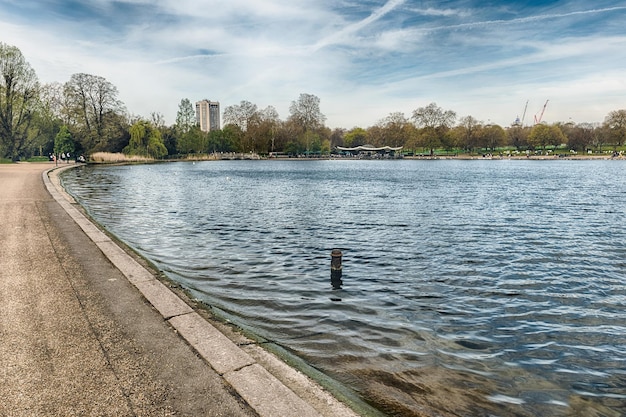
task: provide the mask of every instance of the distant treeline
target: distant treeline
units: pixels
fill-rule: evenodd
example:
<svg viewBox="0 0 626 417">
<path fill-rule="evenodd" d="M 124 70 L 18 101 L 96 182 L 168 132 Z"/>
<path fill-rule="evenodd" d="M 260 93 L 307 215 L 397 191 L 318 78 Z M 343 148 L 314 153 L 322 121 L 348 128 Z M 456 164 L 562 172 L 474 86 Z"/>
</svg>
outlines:
<svg viewBox="0 0 626 417">
<path fill-rule="evenodd" d="M 227 152 L 266 154 L 272 153 L 295 154 L 329 154 L 338 146 L 352 147 L 362 145 L 404 147 L 405 152 L 430 153 L 437 149 L 461 151 L 471 153 L 506 147 L 522 150 L 536 150 L 563 145 L 574 151 L 598 150 L 622 148 L 626 134 L 626 110 L 611 111 L 602 123 L 566 123 L 502 126 L 484 123 L 471 116 L 458 117 L 455 111 L 442 109 L 435 102 L 415 109 L 408 118 L 403 112 L 393 112 L 368 128 L 359 127 L 330 129 L 325 124 L 326 119 L 320 108 L 320 99 L 314 95 L 302 94 L 291 104 L 288 117 L 282 120 L 273 106 L 262 109 L 246 100 L 223 109 L 223 129 L 206 132 L 201 131 L 196 121 L 195 110 L 188 98 L 180 101 L 175 124 L 167 126 L 161 113 L 155 111 L 148 118 L 132 115 L 118 97 L 118 89 L 103 77 L 81 73 L 72 75 L 66 83 L 55 82 L 41 85 L 35 73 L 18 48 L 0 42 L 0 157 L 16 160 L 33 156 L 56 154 L 87 155 L 97 152 L 116 152 L 152 158 L 162 158 L 180 155 Z"/>
</svg>

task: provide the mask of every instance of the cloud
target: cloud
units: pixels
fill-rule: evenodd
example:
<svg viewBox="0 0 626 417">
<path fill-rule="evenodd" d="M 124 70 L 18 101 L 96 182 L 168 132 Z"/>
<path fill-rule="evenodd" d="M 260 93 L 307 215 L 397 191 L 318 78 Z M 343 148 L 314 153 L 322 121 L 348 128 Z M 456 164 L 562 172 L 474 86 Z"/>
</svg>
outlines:
<svg viewBox="0 0 626 417">
<path fill-rule="evenodd" d="M 324 38 L 319 41 L 314 45 L 313 50 L 318 50 L 327 46 L 340 43 L 345 43 L 349 40 L 350 36 L 365 28 L 383 17 L 404 3 L 406 0 L 389 0 L 381 7 L 375 10 L 367 17 L 361 20 L 351 24 Z"/>
<path fill-rule="evenodd" d="M 615 102 L 603 103 L 599 91 L 608 94 L 604 87 L 593 89 L 593 81 L 619 89 L 615 93 L 625 95 L 623 84 L 613 79 L 626 65 L 623 29 L 626 6 L 607 0 L 592 8 L 573 0 L 546 5 L 517 2 L 491 6 L 472 0 L 454 0 L 441 6 L 425 1 L 422 7 L 405 0 L 345 0 L 337 2 L 270 0 L 266 1 L 166 0 L 155 2 L 144 0 L 65 0 L 0 2 L 0 41 L 18 46 L 44 82 L 68 80 L 72 73 L 85 72 L 103 76 L 116 85 L 131 112 L 147 115 L 152 111 L 163 112 L 168 122 L 173 122 L 181 98 L 221 100 L 223 107 L 246 99 L 263 107 L 273 104 L 286 119 L 290 102 L 304 92 L 318 95 L 330 126 L 370 125 L 393 111 L 409 112 L 432 101 L 462 113 L 466 109 L 477 118 L 505 123 L 532 91 L 551 94 L 552 115 L 558 116 L 558 92 L 553 85 L 569 89 L 561 93 L 573 102 L 572 94 L 588 98 L 588 107 L 614 110 Z M 576 88 L 576 80 L 591 92 Z M 507 99 L 511 104 L 511 110 L 501 103 Z"/>
</svg>

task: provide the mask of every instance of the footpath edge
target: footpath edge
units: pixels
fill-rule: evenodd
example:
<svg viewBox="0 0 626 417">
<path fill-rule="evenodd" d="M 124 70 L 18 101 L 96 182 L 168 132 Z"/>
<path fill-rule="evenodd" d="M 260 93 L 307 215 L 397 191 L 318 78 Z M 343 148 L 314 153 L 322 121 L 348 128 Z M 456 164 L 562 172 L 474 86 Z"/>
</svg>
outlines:
<svg viewBox="0 0 626 417">
<path fill-rule="evenodd" d="M 355 412 L 314 381 L 299 371 L 285 364 L 281 360 L 257 345 L 246 342 L 245 351 L 204 318 L 112 240 L 77 208 L 78 203 L 62 187 L 58 173 L 73 166 L 48 169 L 43 172 L 43 181 L 49 193 L 61 206 L 105 255 L 140 292 L 187 343 L 217 372 L 224 378 L 245 401 L 262 417 L 281 417 L 291 415 L 306 417 L 359 417 Z"/>
</svg>

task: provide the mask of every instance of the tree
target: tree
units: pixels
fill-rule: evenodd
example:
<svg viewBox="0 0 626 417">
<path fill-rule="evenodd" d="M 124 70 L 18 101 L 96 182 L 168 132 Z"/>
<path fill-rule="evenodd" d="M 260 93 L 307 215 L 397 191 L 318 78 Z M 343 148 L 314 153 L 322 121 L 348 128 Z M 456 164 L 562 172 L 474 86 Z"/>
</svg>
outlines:
<svg viewBox="0 0 626 417">
<path fill-rule="evenodd" d="M 161 132 L 163 143 L 167 150 L 168 155 L 173 155 L 177 153 L 177 148 L 178 136 L 175 125 L 165 126 L 163 128 L 159 129 Z"/>
<path fill-rule="evenodd" d="M 302 129 L 305 133 L 306 132 L 323 127 L 326 119 L 325 115 L 321 113 L 320 106 L 320 100 L 317 96 L 310 94 L 302 93 L 297 101 L 293 101 L 290 106 L 290 118 L 294 120 Z"/>
<path fill-rule="evenodd" d="M 150 121 L 154 127 L 160 130 L 164 129 L 165 127 L 165 119 L 162 113 L 154 111 L 150 113 Z"/>
<path fill-rule="evenodd" d="M 372 144 L 376 146 L 392 146 L 394 147 L 405 146 L 405 144 L 410 142 L 415 133 L 415 128 L 409 121 L 402 112 L 393 112 L 379 122 L 378 125 L 380 128 L 380 136 L 377 141 L 373 141 Z"/>
<path fill-rule="evenodd" d="M 610 130 L 606 124 L 602 125 L 592 130 L 592 137 L 591 144 L 593 145 L 597 152 L 602 152 L 603 146 L 609 143 L 611 134 Z"/>
<path fill-rule="evenodd" d="M 358 127 L 354 127 L 354 128 L 345 134 L 343 140 L 345 147 L 355 147 L 367 144 L 366 143 L 367 137 L 367 132 L 362 128 Z"/>
<path fill-rule="evenodd" d="M 518 150 L 528 145 L 528 136 L 530 132 L 530 128 L 519 125 L 513 125 L 507 132 L 509 139 L 509 143 L 514 146 Z"/>
<path fill-rule="evenodd" d="M 68 129 L 67 125 L 62 125 L 59 131 L 55 137 L 54 144 L 54 154 L 57 155 L 64 154 L 73 155 L 75 151 L 75 144 Z M 69 163 L 69 156 L 68 161 Z"/>
<path fill-rule="evenodd" d="M 113 132 L 120 133 L 115 124 L 119 119 L 119 114 L 125 112 L 124 105 L 118 98 L 118 89 L 103 77 L 84 73 L 72 74 L 69 81 L 64 86 L 64 93 L 67 106 L 66 110 L 68 122 L 73 122 L 76 126 L 75 132 L 85 151 L 108 150 L 108 141 L 111 137 Z"/>
<path fill-rule="evenodd" d="M 493 152 L 496 148 L 505 144 L 506 138 L 506 133 L 502 127 L 498 125 L 488 125 L 483 127 L 480 131 L 479 136 L 481 145 L 483 148 L 491 150 Z"/>
<path fill-rule="evenodd" d="M 40 86 L 38 104 L 33 123 L 35 127 L 33 130 L 36 136 L 32 143 L 31 151 L 38 150 L 40 155 L 47 155 L 54 152 L 54 142 L 55 136 L 64 124 L 69 132 L 69 127 L 64 121 L 65 97 L 63 91 L 63 84 L 58 82 L 54 82 Z"/>
<path fill-rule="evenodd" d="M 578 151 L 584 151 L 592 145 L 595 127 L 590 123 L 580 123 L 571 130 L 567 136 L 568 138 L 568 145 L 570 149 Z"/>
<path fill-rule="evenodd" d="M 0 42 L 0 155 L 16 161 L 32 136 L 31 125 L 38 100 L 39 83 L 35 73 L 18 48 Z"/>
<path fill-rule="evenodd" d="M 465 116 L 460 120 L 459 125 L 460 130 L 459 141 L 459 146 L 471 152 L 478 146 L 478 135 L 480 128 L 480 122 L 472 116 Z"/>
<path fill-rule="evenodd" d="M 532 129 L 529 135 L 528 140 L 529 144 L 536 149 L 536 148 L 540 147 L 545 150 L 545 146 L 557 146 L 561 144 L 566 143 L 567 139 L 561 130 L 558 126 L 550 126 L 543 124 L 536 124 Z"/>
<path fill-rule="evenodd" d="M 614 141 L 616 147 L 621 146 L 624 142 L 626 138 L 626 110 L 623 109 L 610 112 L 606 117 L 604 122 L 605 126 L 609 129 L 611 137 Z"/>
<path fill-rule="evenodd" d="M 276 149 L 276 135 L 280 122 L 278 113 L 273 106 L 269 106 L 262 110 L 258 110 L 256 105 L 247 101 L 242 101 L 240 105 L 229 106 L 225 110 L 224 118 L 229 124 L 238 128 L 240 132 L 239 143 L 241 152 L 259 152 L 265 154 Z"/>
<path fill-rule="evenodd" d="M 167 155 L 167 149 L 163 143 L 160 131 L 149 122 L 145 120 L 139 120 L 132 125 L 129 130 L 130 136 L 129 144 L 124 148 L 123 153 L 130 155 L 137 155 L 155 158 L 160 158 Z"/>
<path fill-rule="evenodd" d="M 237 126 L 245 133 L 260 116 L 259 114 L 257 105 L 248 101 L 242 100 L 239 105 L 232 105 L 225 108 L 224 113 L 224 124 L 232 124 Z"/>
<path fill-rule="evenodd" d="M 229 135 L 230 131 L 228 128 L 235 125 L 227 125 L 221 130 L 213 130 L 208 133 L 208 139 L 207 150 L 214 153 L 219 152 L 232 152 L 236 149 L 231 142 Z"/>
<path fill-rule="evenodd" d="M 456 112 L 449 110 L 445 111 L 433 102 L 425 107 L 421 107 L 413 111 L 412 119 L 417 127 L 422 129 L 421 140 L 423 147 L 429 148 L 432 154 L 434 149 L 442 145 L 445 141 L 445 134 L 453 125 L 456 119 Z"/>
<path fill-rule="evenodd" d="M 445 111 L 433 102 L 425 107 L 421 107 L 413 111 L 412 119 L 418 127 L 437 129 L 438 128 L 451 128 L 456 119 L 456 112 L 449 110 Z"/>
<path fill-rule="evenodd" d="M 177 149 L 178 153 L 184 154 L 195 153 L 199 153 L 206 152 L 208 147 L 208 135 L 201 131 L 199 126 L 195 125 L 196 126 L 192 126 L 190 130 L 180 136 L 177 143 Z"/>
<path fill-rule="evenodd" d="M 252 120 L 246 133 L 246 135 L 250 137 L 249 141 L 251 144 L 253 151 L 265 154 L 270 151 L 275 152 L 275 138 L 277 129 L 279 125 L 279 118 L 278 113 L 273 106 L 269 106 L 266 108 L 257 112 L 256 117 Z"/>
<path fill-rule="evenodd" d="M 222 129 L 221 142 L 221 152 L 232 152 L 236 151 L 239 147 L 238 140 L 240 136 L 240 131 L 238 127 L 234 125 L 227 125 Z"/>
<path fill-rule="evenodd" d="M 293 152 L 297 147 L 291 146 L 298 142 L 297 138 L 301 133 L 300 127 L 296 124 L 294 120 L 288 118 L 288 120 L 279 122 L 275 134 L 275 144 L 274 148 L 276 152 L 297 153 L 299 152 Z"/>
<path fill-rule="evenodd" d="M 176 118 L 176 129 L 181 135 L 186 133 L 190 131 L 192 127 L 197 125 L 196 113 L 189 99 L 185 98 L 180 101 L 179 107 Z"/>
<path fill-rule="evenodd" d="M 344 137 L 346 133 L 346 130 L 342 128 L 336 128 L 334 129 L 333 129 L 329 138 L 329 143 L 330 149 L 334 149 L 337 146 L 343 146 L 344 144 Z"/>
</svg>

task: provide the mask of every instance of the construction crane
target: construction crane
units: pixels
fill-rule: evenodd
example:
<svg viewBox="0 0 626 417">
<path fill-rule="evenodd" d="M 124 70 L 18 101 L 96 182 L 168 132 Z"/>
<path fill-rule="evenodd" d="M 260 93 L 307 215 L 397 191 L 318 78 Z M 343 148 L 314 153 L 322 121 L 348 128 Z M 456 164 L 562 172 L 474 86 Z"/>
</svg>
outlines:
<svg viewBox="0 0 626 417">
<path fill-rule="evenodd" d="M 538 118 L 536 114 L 535 113 L 534 119 L 535 125 L 538 124 L 540 124 L 544 114 L 546 108 L 549 100 L 546 100 L 546 101 L 543 107 L 539 116 Z"/>
<path fill-rule="evenodd" d="M 521 127 L 525 126 L 524 125 L 524 121 L 528 105 L 529 101 L 530 100 L 527 100 L 524 110 L 523 115 L 521 121 Z"/>
<path fill-rule="evenodd" d="M 525 117 L 529 101 L 527 100 L 524 110 L 521 122 L 519 116 L 517 116 L 512 126 L 523 127 Z"/>
</svg>

